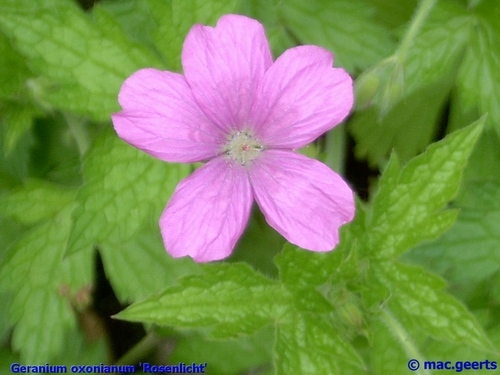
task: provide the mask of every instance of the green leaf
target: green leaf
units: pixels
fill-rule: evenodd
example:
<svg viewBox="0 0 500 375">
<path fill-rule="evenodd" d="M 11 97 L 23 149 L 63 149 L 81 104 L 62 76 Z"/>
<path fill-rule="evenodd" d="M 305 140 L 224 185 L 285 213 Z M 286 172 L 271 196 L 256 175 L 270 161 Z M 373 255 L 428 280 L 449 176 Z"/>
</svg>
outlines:
<svg viewBox="0 0 500 375">
<path fill-rule="evenodd" d="M 468 181 L 464 186 L 464 191 L 454 205 L 460 209 L 460 214 L 454 226 L 440 238 L 434 241 L 422 244 L 414 249 L 408 254 L 407 258 L 420 264 L 424 264 L 435 272 L 447 278 L 451 284 L 451 291 L 460 298 L 474 304 L 480 303 L 479 307 L 483 307 L 483 302 L 486 298 L 491 303 L 500 301 L 500 295 L 498 291 L 500 287 L 499 273 L 500 269 L 500 229 L 498 225 L 500 218 L 500 179 L 494 178 Z M 478 150 L 485 151 L 483 147 Z"/>
<path fill-rule="evenodd" d="M 256 270 L 269 277 L 277 278 L 278 270 L 273 262 L 275 255 L 279 253 L 283 247 L 285 240 L 281 235 L 268 225 L 264 216 L 256 206 L 254 206 L 248 223 L 243 234 L 239 240 L 229 260 L 231 262 L 243 262 L 248 264 Z"/>
<path fill-rule="evenodd" d="M 20 184 L 22 180 L 28 177 L 29 171 L 30 154 L 33 144 L 33 135 L 28 129 L 31 125 L 31 118 L 28 107 L 11 100 L 0 103 L 0 144 L 2 148 L 0 151 L 0 191 L 7 188 L 11 188 Z"/>
<path fill-rule="evenodd" d="M 445 139 L 430 146 L 425 153 L 413 159 L 403 168 L 399 167 L 397 159 L 394 155 L 380 180 L 379 190 L 374 198 L 372 212 L 367 227 L 370 232 L 368 250 L 376 258 L 390 259 L 422 241 L 435 238 L 451 226 L 456 217 L 456 211 L 443 209 L 447 202 L 453 198 L 458 189 L 462 170 L 465 166 L 474 144 L 482 129 L 484 118 L 473 125 L 449 135 Z"/>
<path fill-rule="evenodd" d="M 391 315 L 383 313 L 375 319 L 371 319 L 370 324 L 371 331 L 373 336 L 371 341 L 375 344 L 371 346 L 370 354 L 371 364 L 374 370 L 374 374 L 378 375 L 395 374 L 402 374 L 408 371 L 407 363 L 409 359 L 418 358 L 422 358 L 419 354 L 418 350 L 414 350 L 414 344 L 409 334 L 396 322 L 396 326 Z M 384 319 L 387 315 L 389 319 Z M 389 321 L 392 325 L 388 325 Z"/>
<path fill-rule="evenodd" d="M 370 4 L 373 8 L 375 13 L 375 19 L 379 20 L 379 22 L 391 28 L 397 28 L 402 26 L 411 19 L 416 7 L 418 4 L 418 0 L 409 0 L 402 2 L 395 2 L 391 0 L 370 0 Z"/>
<path fill-rule="evenodd" d="M 76 238 L 72 243 L 78 251 L 91 250 L 94 244 L 102 245 L 101 251 L 106 271 L 121 301 L 130 301 L 144 298 L 173 283 L 175 278 L 193 270 L 193 264 L 182 260 L 174 261 L 166 254 L 160 239 L 156 223 L 170 193 L 179 179 L 178 175 L 185 175 L 189 167 L 171 165 L 170 172 L 164 173 L 167 165 L 139 152 L 118 139 L 113 133 L 109 132 L 102 136 L 86 159 L 85 173 L 93 181 L 83 186 L 77 198 L 86 214 L 75 213 L 75 220 L 72 233 L 80 228 L 88 236 L 84 238 Z M 33 189 L 27 194 L 15 194 L 10 199 L 14 214 L 21 215 L 22 220 L 31 221 L 50 215 L 51 210 L 59 210 L 61 199 L 70 198 L 62 189 L 51 191 L 43 197 Z M 142 180 L 136 187 L 141 193 L 134 196 L 132 186 L 137 179 Z M 107 236 L 115 230 L 127 234 L 122 237 Z M 153 221 L 155 229 L 154 235 L 149 235 Z M 106 219 L 106 214 L 113 219 L 109 223 Z M 96 220 L 103 219 L 100 223 L 93 220 L 96 211 Z M 118 150 L 112 145 L 119 144 Z M 32 198 L 25 200 L 25 195 Z M 74 192 L 70 192 L 73 200 Z M 131 277 L 136 281 L 132 284 Z M 98 199 L 104 199 L 104 203 Z"/>
<path fill-rule="evenodd" d="M 498 21 L 500 14 L 500 3 L 494 0 L 483 0 L 475 9 L 471 21 L 472 25 L 468 48 L 462 63 L 457 83 L 460 99 L 466 109 L 478 108 L 481 114 L 488 113 L 488 123 L 492 123 L 500 135 L 500 86 L 496 83 L 500 82 L 500 52 L 497 47 L 500 43 L 500 28 Z"/>
<path fill-rule="evenodd" d="M 495 361 L 498 365 L 500 358 L 497 351 L 487 351 L 461 344 L 455 344 L 445 345 L 441 342 L 434 340 L 426 344 L 424 351 L 425 360 L 440 361 L 444 358 L 453 362 L 458 361 L 464 361 L 464 359 L 483 358 L 488 359 L 489 363 L 487 368 L 484 363 L 480 369 L 469 372 L 480 375 L 487 375 L 492 373 L 492 362 Z M 495 328 L 490 330 L 489 335 L 492 340 L 498 339 L 498 332 L 499 334 L 498 325 Z"/>
<path fill-rule="evenodd" d="M 8 340 L 10 333 L 11 323 L 10 325 L 9 319 L 8 312 L 10 304 L 11 306 L 13 295 L 12 297 L 12 293 L 8 293 L 0 292 L 0 348 L 1 344 Z M 3 258 L 0 254 L 0 261 L 3 262 Z M 2 224 L 0 217 L 0 225 Z"/>
<path fill-rule="evenodd" d="M 356 112 L 349 124 L 349 129 L 357 141 L 355 151 L 358 158 L 366 158 L 371 165 L 377 166 L 383 163 L 390 152 L 394 151 L 401 160 L 405 162 L 423 151 L 431 142 L 437 130 L 437 126 L 441 120 L 441 113 L 453 81 L 449 75 L 434 83 L 424 86 L 401 99 L 398 103 L 394 104 L 387 114 L 381 117 L 379 107 L 375 106 Z"/>
<path fill-rule="evenodd" d="M 495 167 L 500 159 L 500 136 L 496 133 L 494 128 L 490 126 L 486 126 L 482 134 L 475 147 L 464 173 L 464 179 L 465 183 L 473 182 L 478 182 L 481 180 L 487 181 L 500 179 L 500 169 Z M 461 189 L 465 192 L 467 191 L 466 186 L 465 189 Z"/>
<path fill-rule="evenodd" d="M 310 374 L 328 373 L 337 374 L 355 373 L 365 366 L 349 340 L 361 331 L 362 314 L 354 300 L 350 300 L 351 294 L 347 285 L 351 282 L 357 283 L 359 275 L 356 253 L 356 237 L 360 235 L 365 219 L 365 211 L 359 203 L 356 219 L 341 229 L 341 240 L 334 252 L 318 253 L 306 251 L 290 244 L 286 244 L 281 254 L 276 257 L 275 261 L 280 271 L 280 279 L 294 298 L 294 306 L 286 321 L 279 322 L 277 326 L 277 335 L 275 352 L 277 373 L 284 374 L 295 372 Z"/>
<path fill-rule="evenodd" d="M 307 251 L 288 243 L 283 248 L 282 252 L 275 258 L 275 262 L 279 269 L 280 275 L 280 280 L 289 288 L 292 293 L 296 293 L 299 298 L 301 293 L 307 289 L 322 287 L 327 282 L 339 283 L 351 280 L 355 280 L 358 276 L 356 257 L 353 250 L 357 243 L 358 239 L 362 237 L 366 231 L 365 225 L 366 217 L 366 213 L 362 203 L 358 199 L 356 202 L 356 215 L 353 221 L 341 227 L 340 234 L 340 241 L 336 248 L 331 252 L 315 252 Z"/>
<path fill-rule="evenodd" d="M 304 311 L 313 311 L 319 313 L 330 312 L 334 308 L 324 297 L 321 292 L 321 286 L 327 282 L 332 272 L 337 268 L 342 258 L 332 253 L 314 253 L 306 251 L 290 244 L 286 244 L 281 254 L 276 257 L 275 261 L 280 270 L 280 279 L 288 290 L 294 295 L 296 307 Z"/>
<path fill-rule="evenodd" d="M 393 154 L 379 182 L 379 189 L 373 200 L 371 211 L 367 215 L 367 228 L 358 236 L 361 262 L 363 258 L 370 258 L 364 280 L 366 287 L 358 287 L 364 303 L 374 315 L 388 313 L 392 318 L 384 321 L 389 331 L 375 329 L 375 340 L 385 331 L 400 341 L 405 353 L 394 349 L 387 352 L 387 356 L 419 358 L 425 344 L 422 337 L 423 332 L 440 340 L 473 345 L 488 350 L 490 345 L 480 326 L 463 305 L 443 290 L 446 285 L 441 279 L 419 268 L 393 262 L 395 257 L 424 240 L 435 238 L 451 225 L 455 219 L 456 211 L 443 209 L 457 192 L 461 175 L 483 126 L 484 118 L 474 124 L 450 135 L 443 140 L 430 146 L 425 153 L 413 159 L 401 168 L 398 159 Z M 401 371 L 399 367 L 389 371 L 390 365 L 377 359 L 373 364 L 379 373 Z M 370 320 L 370 327 L 378 325 L 377 321 Z M 381 353 L 377 348 L 372 354 Z"/>
<path fill-rule="evenodd" d="M 45 219 L 51 218 L 57 214 L 63 207 L 67 206 L 73 202 L 75 195 L 75 190 L 61 187 L 57 185 L 41 180 L 28 180 L 23 186 L 18 188 L 10 193 L 0 197 L 0 210 L 3 215 L 11 217 L 26 225 L 31 225 Z"/>
<path fill-rule="evenodd" d="M 281 4 L 279 11 L 290 31 L 301 44 L 313 44 L 321 46 L 333 52 L 335 56 L 335 65 L 343 67 L 351 73 L 363 70 L 390 54 L 395 47 L 388 30 L 382 25 L 372 19 L 373 10 L 369 4 L 362 1 L 354 2 L 347 0 L 328 1 L 324 0 L 313 0 L 306 3 L 300 0 L 291 0 Z"/>
<path fill-rule="evenodd" d="M 174 164 L 168 164 L 154 158 L 139 150 L 135 149 L 118 138 L 114 132 L 106 130 L 96 141 L 84 160 L 84 171 L 85 183 L 79 192 L 77 198 L 79 205 L 73 214 L 74 222 L 68 246 L 68 254 L 90 248 L 96 245 L 119 246 L 133 238 L 148 221 L 157 222 L 170 196 L 180 179 L 188 174 L 190 167 L 186 165 Z"/>
<path fill-rule="evenodd" d="M 364 366 L 360 358 L 352 346 L 327 323 L 320 317 L 310 314 L 302 314 L 294 313 L 288 322 L 277 325 L 275 351 L 275 360 L 276 374 L 281 375 L 297 373 L 314 375 L 321 374 L 345 374 L 350 367 L 364 368 Z"/>
<path fill-rule="evenodd" d="M 244 264 L 221 264 L 206 265 L 203 269 L 203 274 L 199 276 L 188 276 L 179 281 L 179 286 L 166 289 L 161 293 L 141 302 L 135 303 L 117 315 L 119 319 L 155 323 L 161 325 L 168 325 L 180 328 L 208 328 L 212 337 L 225 338 L 235 337 L 240 334 L 249 334 L 283 316 L 290 301 L 290 296 L 288 292 L 275 282 L 257 273 Z"/>
<path fill-rule="evenodd" d="M 262 369 L 272 368 L 272 356 L 274 337 L 274 329 L 271 327 L 258 331 L 255 335 L 238 337 L 238 338 L 227 340 L 209 340 L 198 334 L 189 334 L 175 339 L 175 347 L 169 358 L 169 363 L 177 363 L 181 362 L 188 363 L 208 363 L 207 372 L 215 374 L 236 375 L 256 373 L 261 374 Z"/>
<path fill-rule="evenodd" d="M 280 280 L 284 283 L 292 288 L 308 288 L 312 286 L 318 286 L 324 284 L 332 274 L 332 271 L 336 270 L 342 261 L 341 255 L 337 249 L 333 252 L 312 252 L 304 250 L 291 244 L 287 243 L 280 254 L 275 258 L 275 262 L 279 268 L 280 272 Z"/>
<path fill-rule="evenodd" d="M 156 27 L 153 21 L 153 15 L 151 14 L 146 1 L 142 0 L 121 0 L 119 1 L 106 1 L 95 3 L 92 8 L 92 12 L 95 22 L 99 25 L 102 30 L 110 35 L 114 35 L 120 38 L 127 38 L 148 46 L 153 44 L 151 38 L 150 34 L 155 31 Z"/>
<path fill-rule="evenodd" d="M 174 259 L 166 253 L 159 231 L 155 225 L 154 229 L 147 227 L 142 228 L 128 241 L 123 243 L 119 246 L 103 245 L 99 248 L 106 274 L 112 285 L 114 290 L 120 301 L 127 302 L 142 300 L 170 286 L 176 285 L 177 279 L 188 274 L 194 274 L 198 272 L 200 267 L 189 258 Z"/>
<path fill-rule="evenodd" d="M 82 136 L 81 138 L 85 140 L 88 127 L 84 121 L 75 121 L 72 116 L 55 113 L 54 116 L 37 118 L 32 132 L 27 133 L 33 136 L 33 143 L 29 151 L 29 175 L 24 180 L 31 178 L 45 179 L 54 182 L 63 186 L 76 186 L 80 185 L 82 181 L 81 170 L 80 137 L 76 137 L 76 132 L 72 132 L 73 125 Z"/>
<path fill-rule="evenodd" d="M 161 0 L 146 0 L 149 6 L 152 14 L 156 21 L 157 27 L 153 34 L 153 38 L 158 49 L 167 63 L 168 69 L 179 71 L 181 70 L 181 63 L 180 59 L 183 42 L 190 28 L 196 23 L 207 25 L 215 25 L 216 21 L 224 14 L 233 13 L 238 3 L 238 0 L 213 0 L 209 1 L 201 0 L 173 0 L 168 2 Z"/>
<path fill-rule="evenodd" d="M 4 105 L 0 105 L 0 109 L 2 113 L 1 124 L 5 129 L 4 148 L 5 155 L 11 154 L 20 140 L 26 135 L 33 125 L 33 118 L 36 113 L 35 109 L 28 105 L 21 104 L 14 102 L 8 102 Z"/>
<path fill-rule="evenodd" d="M 408 364 L 411 359 L 417 359 L 420 363 L 420 368 L 413 373 L 423 375 L 434 374 L 434 371 L 430 372 L 424 368 L 424 361 L 437 361 L 444 362 L 443 358 L 453 363 L 457 361 L 471 360 L 475 358 L 488 358 L 489 362 L 498 361 L 498 356 L 491 351 L 458 343 L 444 342 L 423 335 L 419 326 L 412 327 L 404 326 L 385 305 L 382 311 L 371 319 L 370 324 L 373 334 L 373 344 L 369 349 L 372 364 L 376 374 L 402 374 L 408 371 Z M 491 371 L 474 371 L 474 374 L 486 374 Z M 486 368 L 483 363 L 483 370 Z"/>
<path fill-rule="evenodd" d="M 258 20 L 264 25 L 266 33 L 271 49 L 273 56 L 277 57 L 281 55 L 285 50 L 296 46 L 296 42 L 287 32 L 286 25 L 282 20 L 278 11 L 281 5 L 282 5 L 280 0 L 248 0 L 244 1 L 240 1 L 240 6 L 236 14 L 243 14 Z"/>
<path fill-rule="evenodd" d="M 0 33 L 0 78 L 2 83 L 0 86 L 0 97 L 12 98 L 19 94 L 23 89 L 26 82 L 30 77 L 31 73 L 26 65 L 22 55 L 15 50 L 6 36 Z"/>
<path fill-rule="evenodd" d="M 75 329 L 77 322 L 72 306 L 76 309 L 84 307 L 88 304 L 91 278 L 91 257 L 86 252 L 62 259 L 70 227 L 72 206 L 60 207 L 59 212 L 50 220 L 44 221 L 24 236 L 15 244 L 6 261 L 0 269 L 0 292 L 12 293 L 13 300 L 9 310 L 9 321 L 15 325 L 12 340 L 13 349 L 21 351 L 21 360 L 26 363 L 46 363 L 64 348 L 64 340 L 67 330 Z"/>
<path fill-rule="evenodd" d="M 78 364 L 78 366 L 85 365 L 93 366 L 97 364 L 104 363 L 108 361 L 107 355 L 108 351 L 107 343 L 104 336 L 97 338 L 93 338 L 89 341 L 90 332 L 81 332 L 86 328 L 81 326 L 81 329 L 71 331 L 67 336 L 65 347 L 53 361 L 59 365 L 65 365 L 69 370 L 73 365 Z M 92 321 L 86 324 L 98 324 L 97 321 L 93 321 L 90 319 L 100 319 L 93 316 L 91 312 L 84 311 L 80 317 L 83 320 Z M 87 317 L 84 316 L 88 313 Z"/>
<path fill-rule="evenodd" d="M 190 165 L 168 164 L 155 159 L 123 142 L 111 131 L 106 131 L 96 141 L 84 161 L 84 169 L 85 183 L 77 195 L 78 205 L 73 214 L 74 222 L 68 244 L 68 254 L 91 249 L 95 246 L 100 250 L 108 277 L 123 302 L 141 299 L 158 291 L 174 281 L 175 277 L 197 270 L 193 263 L 185 260 L 173 260 L 165 251 L 159 236 L 158 222 L 160 215 L 179 180 L 189 173 Z M 137 283 L 130 283 L 131 277 L 135 279 Z"/>
<path fill-rule="evenodd" d="M 441 81 L 443 76 L 450 76 L 454 80 L 457 67 L 457 62 L 461 60 L 470 33 L 470 18 L 465 8 L 453 2 L 444 1 L 437 1 L 418 34 L 413 41 L 404 59 L 404 91 L 410 93 L 426 85 Z"/>
<path fill-rule="evenodd" d="M 432 242 L 422 244 L 408 254 L 408 258 L 421 264 L 425 264 L 431 269 L 449 280 L 452 292 L 460 298 L 476 305 L 482 300 L 500 301 L 499 287 L 500 281 L 498 277 L 500 268 L 499 244 L 500 232 L 498 225 L 500 218 L 500 172 L 497 167 L 500 156 L 500 140 L 493 127 L 488 127 L 484 132 L 476 146 L 464 175 L 465 181 L 459 195 L 453 205 L 461 210 L 454 226 L 440 238 Z"/>
<path fill-rule="evenodd" d="M 483 348 L 490 348 L 491 345 L 479 325 L 465 307 L 453 297 L 442 291 L 446 283 L 441 279 L 429 273 L 418 267 L 388 262 L 381 262 L 373 266 L 372 280 L 385 286 L 392 292 L 384 303 L 403 324 L 411 328 L 415 327 L 439 339 L 462 343 Z"/>
<path fill-rule="evenodd" d="M 10 368 L 11 365 L 16 362 L 19 362 L 19 356 L 13 353 L 9 350 L 3 347 L 0 347 L 0 368 L 5 369 Z"/>
<path fill-rule="evenodd" d="M 161 62 L 147 50 L 122 38 L 120 44 L 115 37 L 112 41 L 95 28 L 91 21 L 74 2 L 67 0 L 5 0 L 2 4 L 2 11 L 0 15 L 0 28 L 15 41 L 15 46 L 29 61 L 33 71 L 49 79 L 48 87 L 42 88 L 41 100 L 59 109 L 67 110 L 91 116 L 98 120 L 108 120 L 111 113 L 119 110 L 117 95 L 124 80 L 133 72 L 144 67 L 162 67 Z"/>
<path fill-rule="evenodd" d="M 438 2 L 434 7 L 416 37 L 412 40 L 408 52 L 398 52 L 390 58 L 381 62 L 361 75 L 356 82 L 357 107 L 365 109 L 356 113 L 349 124 L 352 132 L 356 139 L 356 154 L 360 157 L 366 157 L 371 165 L 380 165 L 393 149 L 404 162 L 423 151 L 432 140 L 442 119 L 442 111 L 454 84 L 469 32 L 469 20 L 464 8 L 452 3 Z"/>
</svg>

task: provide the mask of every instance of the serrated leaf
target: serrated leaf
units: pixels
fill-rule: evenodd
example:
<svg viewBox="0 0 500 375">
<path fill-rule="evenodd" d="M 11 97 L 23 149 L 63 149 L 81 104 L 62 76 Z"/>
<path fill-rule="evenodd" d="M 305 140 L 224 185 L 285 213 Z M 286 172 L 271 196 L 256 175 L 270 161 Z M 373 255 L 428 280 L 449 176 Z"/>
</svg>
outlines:
<svg viewBox="0 0 500 375">
<path fill-rule="evenodd" d="M 64 188 L 54 184 L 41 180 L 28 180 L 23 186 L 7 194 L 0 197 L 0 210 L 3 215 L 11 217 L 26 225 L 32 225 L 44 219 L 53 217 L 64 207 L 72 203 L 74 199 L 76 191 L 73 189 Z"/>
<path fill-rule="evenodd" d="M 397 318 L 408 324 L 414 324 L 420 329 L 430 335 L 440 339 L 468 344 L 482 348 L 490 348 L 490 344 L 479 325 L 463 305 L 453 297 L 441 290 L 447 284 L 441 279 L 429 273 L 418 267 L 388 262 L 381 262 L 374 266 L 372 279 L 384 285 L 391 290 L 391 294 L 385 302 Z"/>
<path fill-rule="evenodd" d="M 66 330 L 75 328 L 77 323 L 72 307 L 85 302 L 81 299 L 85 290 L 90 290 L 91 272 L 90 256 L 85 252 L 63 259 L 64 251 L 70 228 L 72 207 L 65 206 L 50 220 L 46 220 L 24 236 L 15 244 L 8 258 L 0 270 L 0 290 L 13 293 L 13 300 L 9 310 L 9 321 L 15 325 L 12 341 L 13 348 L 20 351 L 22 361 L 28 363 L 46 363 L 63 349 Z"/>
<path fill-rule="evenodd" d="M 303 44 L 313 44 L 321 46 L 333 52 L 335 56 L 335 65 L 343 67 L 351 73 L 365 69 L 388 55 L 395 47 L 388 31 L 384 26 L 375 22 L 371 16 L 373 12 L 368 3 L 345 0 L 330 1 L 322 0 L 313 0 L 306 3 L 300 0 L 291 0 L 282 4 L 279 10 L 291 33 Z"/>
<path fill-rule="evenodd" d="M 320 313 L 332 311 L 334 302 L 331 295 L 333 287 L 342 287 L 347 283 L 358 278 L 359 274 L 356 253 L 357 247 L 355 238 L 364 232 L 365 212 L 361 203 L 357 201 L 357 213 L 354 220 L 341 228 L 340 242 L 335 251 L 322 253 L 306 251 L 289 243 L 285 244 L 281 253 L 275 258 L 275 262 L 279 269 L 280 280 L 284 285 L 295 297 L 295 307 L 299 310 Z"/>
<path fill-rule="evenodd" d="M 156 18 L 157 28 L 153 33 L 153 38 L 158 49 L 167 63 L 170 70 L 181 71 L 181 63 L 180 59 L 182 47 L 185 37 L 190 28 L 196 23 L 207 25 L 215 25 L 216 21 L 224 14 L 233 13 L 239 0 L 213 0 L 209 1 L 201 0 L 174 0 L 167 2 L 160 0 L 147 0 L 152 15 Z"/>
<path fill-rule="evenodd" d="M 157 222 L 167 202 L 170 195 L 181 178 L 185 177 L 189 172 L 190 167 L 186 165 L 164 163 L 130 146 L 117 137 L 113 131 L 106 131 L 95 142 L 93 147 L 84 159 L 84 174 L 86 182 L 78 194 L 77 199 L 79 205 L 73 213 L 74 223 L 68 245 L 68 254 L 91 248 L 95 245 L 103 245 L 110 248 L 119 247 L 134 237 L 148 221 Z"/>
<path fill-rule="evenodd" d="M 295 373 L 316 375 L 321 374 L 345 374 L 349 367 L 364 368 L 363 362 L 351 345 L 328 324 L 319 317 L 313 315 L 296 313 L 291 317 L 289 322 L 280 324 L 277 327 L 275 350 L 275 361 L 276 373 L 286 375 Z"/>
<path fill-rule="evenodd" d="M 5 0 L 2 4 L 2 11 L 0 15 L 0 27 L 7 35 L 15 40 L 15 47 L 28 58 L 32 69 L 50 80 L 48 87 L 42 89 L 41 100 L 58 108 L 92 116 L 99 120 L 108 120 L 111 113 L 119 110 L 117 94 L 124 80 L 133 72 L 144 67 L 162 67 L 161 62 L 147 50 L 132 43 L 127 43 L 123 38 L 122 43 L 106 38 L 94 26 L 91 21 L 74 2 L 66 0 Z"/>
<path fill-rule="evenodd" d="M 330 253 L 311 253 L 290 244 L 286 244 L 281 254 L 276 257 L 275 261 L 280 270 L 280 279 L 288 290 L 294 295 L 296 308 L 303 311 L 313 311 L 317 313 L 323 313 L 331 311 L 333 307 L 322 295 L 321 285 L 326 283 L 331 274 L 337 267 L 341 260 L 339 256 L 334 256 Z"/>
<path fill-rule="evenodd" d="M 425 153 L 411 160 L 404 168 L 400 169 L 394 156 L 380 182 L 379 189 L 374 199 L 372 213 L 368 226 L 370 232 L 368 250 L 374 257 L 390 259 L 424 240 L 435 238 L 450 226 L 456 218 L 456 212 L 449 210 L 442 211 L 447 202 L 452 199 L 457 192 L 462 170 L 465 166 L 474 144 L 482 129 L 484 118 L 473 125 L 449 135 L 443 140 L 429 146 Z"/>
<path fill-rule="evenodd" d="M 355 257 L 346 249 L 353 244 L 348 244 L 344 236 L 342 236 L 341 244 L 335 250 L 335 252 L 321 253 L 315 253 L 306 251 L 290 244 L 285 245 L 282 252 L 275 258 L 275 262 L 279 269 L 280 273 L 280 279 L 284 286 L 295 296 L 295 306 L 298 310 L 319 313 L 331 312 L 334 308 L 331 301 L 330 294 L 332 290 L 332 284 L 343 284 L 349 281 L 349 276 L 353 277 L 357 277 L 357 270 L 354 271 L 354 275 L 347 275 L 351 272 L 350 265 Z"/>
<path fill-rule="evenodd" d="M 457 221 L 451 229 L 437 240 L 417 246 L 408 256 L 409 259 L 426 265 L 435 272 L 447 278 L 451 284 L 451 291 L 466 301 L 471 301 L 483 298 L 488 298 L 493 301 L 500 301 L 499 289 L 500 281 L 497 276 L 500 269 L 500 229 L 498 225 L 500 221 L 500 179 L 487 180 L 486 179 L 468 182 L 464 187 L 465 191 L 455 204 L 461 211 Z"/>
<path fill-rule="evenodd" d="M 246 265 L 242 264 L 214 264 L 203 267 L 204 274 L 197 276 L 187 276 L 179 281 L 180 286 L 169 288 L 159 294 L 132 305 L 117 315 L 119 319 L 155 323 L 161 325 L 168 325 L 181 328 L 208 328 L 212 337 L 227 338 L 254 332 L 269 323 L 280 318 L 286 312 L 286 308 L 290 301 L 290 296 L 288 292 L 275 282 L 259 274 Z"/>
</svg>

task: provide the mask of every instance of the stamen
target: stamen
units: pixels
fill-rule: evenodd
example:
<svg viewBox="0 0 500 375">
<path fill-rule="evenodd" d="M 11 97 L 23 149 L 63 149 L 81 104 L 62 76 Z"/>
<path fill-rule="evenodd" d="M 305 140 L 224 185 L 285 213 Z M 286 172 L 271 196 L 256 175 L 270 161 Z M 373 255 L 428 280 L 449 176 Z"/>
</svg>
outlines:
<svg viewBox="0 0 500 375">
<path fill-rule="evenodd" d="M 224 145 L 223 152 L 230 158 L 236 161 L 240 164 L 244 166 L 256 158 L 257 158 L 259 153 L 263 150 L 263 146 L 259 142 L 250 132 L 246 131 L 238 131 L 231 134 L 228 138 L 228 142 Z"/>
</svg>

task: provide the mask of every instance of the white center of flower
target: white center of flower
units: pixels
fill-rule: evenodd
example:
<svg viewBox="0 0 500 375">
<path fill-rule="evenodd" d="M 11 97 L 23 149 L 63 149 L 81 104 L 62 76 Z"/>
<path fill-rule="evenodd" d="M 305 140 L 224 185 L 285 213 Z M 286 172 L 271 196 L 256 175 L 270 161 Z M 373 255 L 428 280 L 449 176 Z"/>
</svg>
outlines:
<svg viewBox="0 0 500 375">
<path fill-rule="evenodd" d="M 246 131 L 237 131 L 228 136 L 228 141 L 223 148 L 223 152 L 230 158 L 242 165 L 245 165 L 249 162 L 257 158 L 258 154 L 263 150 L 263 146 L 259 142 L 250 132 Z"/>
</svg>

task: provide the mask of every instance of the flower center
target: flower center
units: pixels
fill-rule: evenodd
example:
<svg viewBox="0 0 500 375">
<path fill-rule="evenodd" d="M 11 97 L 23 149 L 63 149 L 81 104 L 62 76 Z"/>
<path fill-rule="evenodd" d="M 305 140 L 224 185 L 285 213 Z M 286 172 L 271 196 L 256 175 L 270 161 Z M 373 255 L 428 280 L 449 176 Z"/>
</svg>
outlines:
<svg viewBox="0 0 500 375">
<path fill-rule="evenodd" d="M 228 142 L 224 145 L 223 152 L 230 158 L 242 165 L 245 165 L 253 160 L 257 158 L 258 154 L 263 150 L 263 146 L 259 142 L 250 132 L 246 131 L 238 131 L 231 134 L 228 138 Z"/>
</svg>

